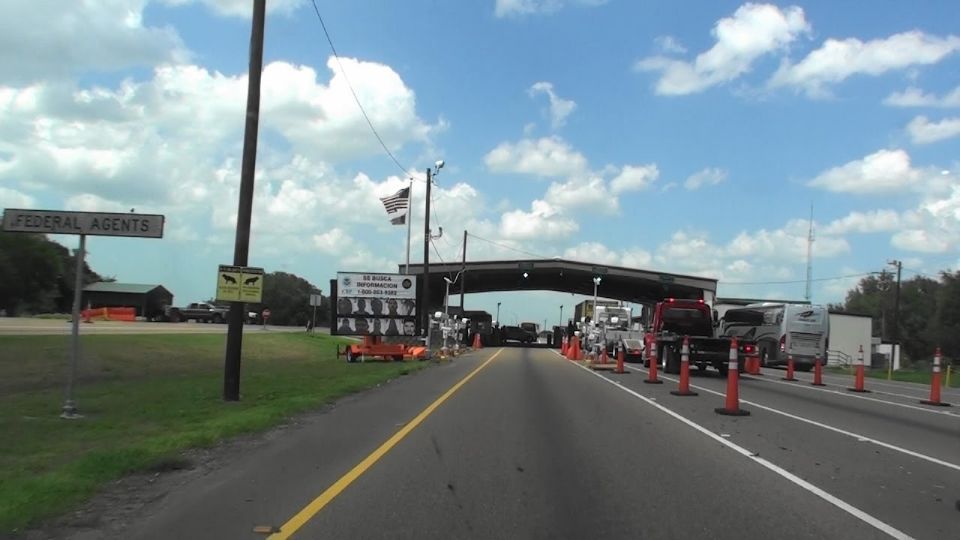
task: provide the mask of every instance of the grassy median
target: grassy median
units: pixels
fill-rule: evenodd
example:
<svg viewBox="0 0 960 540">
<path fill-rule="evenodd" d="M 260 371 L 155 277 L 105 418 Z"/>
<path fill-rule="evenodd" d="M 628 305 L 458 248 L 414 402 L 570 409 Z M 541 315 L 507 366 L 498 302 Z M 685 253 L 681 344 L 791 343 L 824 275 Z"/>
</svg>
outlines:
<svg viewBox="0 0 960 540">
<path fill-rule="evenodd" d="M 929 368 L 925 370 L 902 369 L 894 371 L 889 375 L 892 380 L 902 382 L 909 382 L 930 385 L 932 374 Z M 867 369 L 864 376 L 875 379 L 888 379 L 888 371 L 884 369 Z M 960 388 L 960 373 L 958 373 L 958 369 L 955 365 L 951 370 L 950 385 L 951 388 Z M 831 371 L 837 374 L 851 375 L 854 374 L 853 368 L 841 368 L 830 368 Z M 941 386 L 946 386 L 947 369 L 943 368 L 941 375 Z"/>
<path fill-rule="evenodd" d="M 132 472 L 157 469 L 176 462 L 181 450 L 212 445 L 227 437 L 266 429 L 292 416 L 422 367 L 423 363 L 380 363 L 348 364 L 335 358 L 336 337 L 297 333 L 248 333 L 244 339 L 240 403 L 224 403 L 221 399 L 225 335 L 88 335 L 82 337 L 82 360 L 75 394 L 83 420 L 66 421 L 58 417 L 63 398 L 68 336 L 0 336 L 0 466 L 0 532 L 10 532 L 63 513 L 93 494 L 104 484 Z"/>
</svg>

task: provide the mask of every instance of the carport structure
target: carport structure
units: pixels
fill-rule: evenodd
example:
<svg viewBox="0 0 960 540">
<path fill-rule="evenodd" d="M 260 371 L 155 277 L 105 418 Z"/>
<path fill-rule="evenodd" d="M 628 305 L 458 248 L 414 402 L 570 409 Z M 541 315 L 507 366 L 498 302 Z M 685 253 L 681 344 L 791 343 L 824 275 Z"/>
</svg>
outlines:
<svg viewBox="0 0 960 540">
<path fill-rule="evenodd" d="M 602 278 L 597 292 L 600 297 L 647 305 L 668 298 L 703 300 L 711 305 L 716 297 L 717 279 L 708 278 L 554 258 L 545 259 L 431 263 L 429 277 L 424 284 L 422 264 L 410 264 L 409 273 L 417 276 L 421 293 L 428 286 L 431 308 L 442 306 L 447 284 L 445 277 L 455 282 L 450 286 L 450 297 L 467 293 L 545 290 L 590 296 L 594 294 L 594 277 Z"/>
</svg>

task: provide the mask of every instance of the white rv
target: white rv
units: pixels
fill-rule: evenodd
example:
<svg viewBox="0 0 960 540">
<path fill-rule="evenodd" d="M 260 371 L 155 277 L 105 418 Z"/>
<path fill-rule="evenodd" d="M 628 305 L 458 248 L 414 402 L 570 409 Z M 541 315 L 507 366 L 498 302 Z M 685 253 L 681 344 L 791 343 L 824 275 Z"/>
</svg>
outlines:
<svg viewBox="0 0 960 540">
<path fill-rule="evenodd" d="M 829 341 L 829 313 L 826 306 L 803 304 L 762 303 L 748 305 L 744 307 L 727 310 L 721 325 L 723 335 L 741 336 L 756 341 L 763 366 L 787 365 L 788 355 L 792 354 L 796 370 L 809 371 L 813 367 L 817 353 L 825 366 Z"/>
</svg>

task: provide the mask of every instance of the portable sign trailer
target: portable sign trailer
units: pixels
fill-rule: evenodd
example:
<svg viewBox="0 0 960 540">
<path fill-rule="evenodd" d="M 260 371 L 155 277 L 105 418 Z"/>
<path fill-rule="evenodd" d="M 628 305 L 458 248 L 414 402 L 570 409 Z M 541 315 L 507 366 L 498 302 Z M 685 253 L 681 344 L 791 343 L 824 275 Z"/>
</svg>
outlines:
<svg viewBox="0 0 960 540">
<path fill-rule="evenodd" d="M 336 357 L 343 357 L 350 363 L 366 359 L 393 361 L 401 361 L 407 359 L 426 359 L 427 347 L 420 345 L 410 345 L 406 343 L 385 343 L 383 337 L 416 336 L 417 305 L 416 278 L 402 274 L 356 273 L 338 272 L 336 280 L 331 280 L 332 335 L 362 336 L 362 342 L 336 346 Z"/>
</svg>

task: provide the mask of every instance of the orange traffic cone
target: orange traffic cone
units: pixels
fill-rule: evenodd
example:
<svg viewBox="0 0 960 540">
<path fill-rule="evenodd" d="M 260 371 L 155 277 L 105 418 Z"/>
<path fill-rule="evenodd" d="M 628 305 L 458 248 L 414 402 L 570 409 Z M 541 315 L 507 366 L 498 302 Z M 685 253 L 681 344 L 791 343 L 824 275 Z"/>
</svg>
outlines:
<svg viewBox="0 0 960 540">
<path fill-rule="evenodd" d="M 826 386 L 822 381 L 822 365 L 820 353 L 818 352 L 815 357 L 814 374 L 814 379 L 811 384 L 815 386 Z"/>
<path fill-rule="evenodd" d="M 561 337 L 561 355 L 563 356 L 567 356 L 567 349 L 568 341 L 566 336 Z"/>
<path fill-rule="evenodd" d="M 658 365 L 657 344 L 655 338 L 651 338 L 649 350 L 650 351 L 649 360 L 649 365 L 648 378 L 643 381 L 644 383 L 653 384 L 662 384 L 663 380 L 659 380 L 657 375 Z"/>
<path fill-rule="evenodd" d="M 748 416 L 750 412 L 739 407 L 739 380 L 738 347 L 736 337 L 732 337 L 729 355 L 727 381 L 727 388 L 725 406 L 721 408 L 714 408 L 717 414 L 733 416 Z"/>
<path fill-rule="evenodd" d="M 483 348 L 480 333 L 478 332 L 474 334 L 473 347 L 475 350 L 479 350 Z"/>
<path fill-rule="evenodd" d="M 792 353 L 788 354 L 787 372 L 786 376 L 782 378 L 782 380 L 789 381 L 798 381 L 794 376 L 795 366 L 793 357 Z"/>
<path fill-rule="evenodd" d="M 625 356 L 624 347 L 618 347 L 616 357 L 616 367 L 614 373 L 620 374 L 624 374 L 628 373 L 624 368 Z"/>
<path fill-rule="evenodd" d="M 865 371 L 864 362 L 864 354 L 862 344 L 859 348 L 858 356 L 856 360 L 856 370 L 855 387 L 847 389 L 850 391 L 862 393 L 868 393 L 872 391 L 864 389 L 864 369 Z"/>
<path fill-rule="evenodd" d="M 670 392 L 671 394 L 681 396 L 696 396 L 699 394 L 689 390 L 689 338 L 685 335 L 682 347 L 680 370 L 680 379 L 678 389 Z"/>
<path fill-rule="evenodd" d="M 939 347 L 937 347 L 935 353 L 932 369 L 933 369 L 931 381 L 930 398 L 929 400 L 921 400 L 920 402 L 923 404 L 939 406 L 950 406 L 950 403 L 941 402 L 941 393 L 940 389 L 941 383 L 941 351 Z"/>
</svg>

